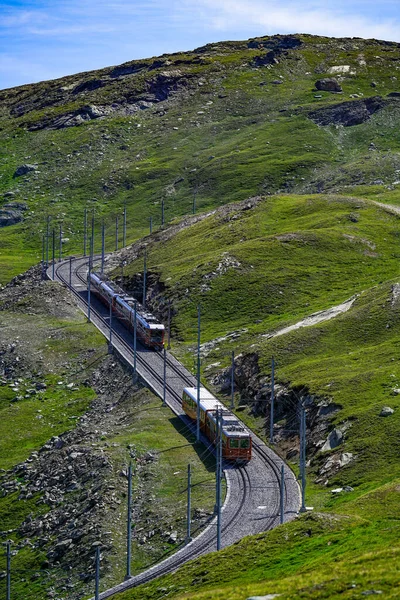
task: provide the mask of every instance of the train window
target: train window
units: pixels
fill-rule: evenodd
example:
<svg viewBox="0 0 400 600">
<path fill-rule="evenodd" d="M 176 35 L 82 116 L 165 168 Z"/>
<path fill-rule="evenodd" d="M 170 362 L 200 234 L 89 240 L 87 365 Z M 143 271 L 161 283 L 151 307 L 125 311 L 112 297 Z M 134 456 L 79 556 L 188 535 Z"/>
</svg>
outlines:
<svg viewBox="0 0 400 600">
<path fill-rule="evenodd" d="M 245 438 L 247 439 L 242 439 L 240 442 L 240 448 L 249 448 L 250 444 L 250 442 L 249 438 Z"/>
<path fill-rule="evenodd" d="M 229 442 L 230 448 L 238 448 L 239 446 L 239 441 L 238 439 L 230 438 L 230 444 Z"/>
<path fill-rule="evenodd" d="M 151 332 L 151 337 L 153 341 L 162 342 L 163 340 L 163 331 L 161 330 L 156 330 Z"/>
</svg>

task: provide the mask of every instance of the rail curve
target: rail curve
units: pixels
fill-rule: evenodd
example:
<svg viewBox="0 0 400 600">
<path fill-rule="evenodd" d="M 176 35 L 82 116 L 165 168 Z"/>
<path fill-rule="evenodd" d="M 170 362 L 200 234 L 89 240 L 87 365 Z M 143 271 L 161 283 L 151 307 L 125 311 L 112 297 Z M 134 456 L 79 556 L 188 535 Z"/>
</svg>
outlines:
<svg viewBox="0 0 400 600">
<path fill-rule="evenodd" d="M 222 510 L 222 548 L 230 545 L 247 535 L 259 533 L 275 527 L 280 521 L 280 478 L 282 459 L 267 446 L 262 440 L 252 433 L 253 441 L 253 457 L 249 464 L 240 468 L 225 464 L 223 470 L 227 485 L 227 493 Z M 189 543 L 181 547 L 172 555 L 138 575 L 101 593 L 99 599 L 106 599 L 117 593 L 149 581 L 164 574 L 174 571 L 187 561 L 212 551 L 216 550 L 216 519 L 214 518 L 201 533 Z M 88 256 L 59 262 L 47 270 L 48 279 L 54 279 L 67 286 L 75 296 L 79 307 L 86 315 L 88 311 L 86 278 L 88 267 Z M 186 417 L 181 406 L 181 399 L 183 387 L 196 384 L 195 377 L 172 355 L 167 352 L 166 402 L 173 412 L 183 420 L 188 428 L 194 433 L 195 429 L 192 422 Z M 136 355 L 137 374 L 159 397 L 163 398 L 163 356 L 159 353 L 150 351 L 138 343 Z M 296 478 L 290 469 L 285 464 L 285 474 L 284 521 L 292 520 L 298 513 L 300 502 L 300 491 Z M 133 367 L 134 357 L 131 335 L 117 319 L 113 319 L 112 344 L 113 348 L 127 364 Z M 109 313 L 96 297 L 91 297 L 91 321 L 109 340 Z M 202 436 L 202 441 L 212 452 L 212 447 L 206 438 Z"/>
</svg>

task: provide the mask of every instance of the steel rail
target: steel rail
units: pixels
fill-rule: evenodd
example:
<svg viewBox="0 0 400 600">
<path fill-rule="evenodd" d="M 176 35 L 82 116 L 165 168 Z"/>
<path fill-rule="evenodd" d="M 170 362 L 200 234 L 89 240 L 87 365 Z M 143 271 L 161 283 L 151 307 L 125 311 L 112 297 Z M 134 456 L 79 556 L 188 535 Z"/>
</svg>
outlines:
<svg viewBox="0 0 400 600">
<path fill-rule="evenodd" d="M 215 517 L 203 531 L 188 544 L 180 548 L 174 553 L 160 563 L 153 565 L 140 574 L 100 594 L 101 599 L 109 598 L 116 593 L 149 581 L 161 575 L 175 570 L 182 564 L 215 548 L 216 534 L 212 532 L 217 519 Z M 247 467 L 228 468 L 225 463 L 224 473 L 227 483 L 227 495 L 222 510 L 227 518 L 223 519 L 222 533 L 231 533 L 231 528 L 237 528 L 240 523 L 239 517 L 250 502 L 252 487 L 252 477 Z M 161 395 L 150 378 L 158 385 L 164 386 L 164 379 L 159 373 L 164 360 L 156 353 L 151 353 L 151 357 L 157 356 L 156 362 L 160 363 L 152 367 L 137 351 L 137 361 L 141 370 L 140 376 L 156 394 Z M 252 436 L 254 460 L 256 456 L 263 464 L 267 466 L 275 487 L 279 487 L 280 477 L 280 467 L 268 453 L 268 447 L 246 427 Z M 181 408 L 181 396 L 167 380 L 166 388 L 170 397 L 167 402 L 174 413 L 181 417 L 191 433 L 196 432 L 193 423 L 186 418 Z M 279 494 L 273 493 L 273 505 L 269 503 L 270 516 L 264 518 L 262 530 L 269 529 L 279 522 Z M 61 273 L 61 267 L 66 264 L 66 261 L 57 265 L 55 276 L 74 293 L 83 311 L 87 313 L 88 304 L 83 295 L 73 287 Z M 167 364 L 170 370 L 186 385 L 194 385 L 194 377 L 185 373 L 183 367 L 179 368 L 180 363 L 175 363 L 173 359 L 167 357 Z M 133 357 L 133 349 L 117 331 L 113 330 L 113 337 L 120 348 L 115 347 L 125 361 Z M 105 336 L 104 330 L 109 328 L 107 321 L 95 308 L 91 307 L 92 317 L 99 321 L 103 329 L 96 323 L 95 324 Z M 229 500 L 234 484 L 242 493 L 230 515 L 226 514 L 231 507 Z M 74 276 L 87 287 L 87 279 L 79 272 L 86 268 L 86 264 L 74 265 Z M 290 500 L 289 495 L 288 484 L 297 482 L 290 470 L 292 477 L 285 477 L 285 510 Z M 210 452 L 214 450 L 213 445 L 202 435 L 202 441 Z M 298 498 L 299 496 L 297 483 L 295 485 L 295 499 L 291 499 L 292 504 L 299 506 Z M 121 351 L 120 347 L 128 355 L 128 359 Z M 277 456 L 275 461 L 282 462 Z M 47 270 L 49 277 L 51 269 Z M 290 511 L 296 513 L 298 509 Z M 83 259 L 79 258 L 74 261 Z"/>
</svg>

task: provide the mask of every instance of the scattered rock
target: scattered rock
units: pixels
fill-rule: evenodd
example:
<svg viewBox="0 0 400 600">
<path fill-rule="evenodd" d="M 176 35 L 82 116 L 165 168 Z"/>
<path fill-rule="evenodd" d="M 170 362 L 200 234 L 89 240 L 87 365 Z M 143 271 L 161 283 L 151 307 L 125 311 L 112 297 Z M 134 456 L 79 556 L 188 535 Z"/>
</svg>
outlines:
<svg viewBox="0 0 400 600">
<path fill-rule="evenodd" d="M 349 73 L 350 71 L 350 65 L 339 65 L 337 66 L 333 66 L 329 68 L 327 72 L 330 74 L 342 74 Z"/>
<path fill-rule="evenodd" d="M 394 413 L 394 409 L 393 409 L 390 407 L 386 406 L 382 408 L 378 416 L 385 417 L 392 415 Z"/>
<path fill-rule="evenodd" d="M 168 543 L 174 543 L 174 545 L 177 541 L 178 535 L 177 531 L 174 531 L 170 533 L 168 539 Z"/>
<path fill-rule="evenodd" d="M 18 223 L 23 220 L 23 216 L 22 211 L 8 208 L 4 208 L 0 210 L 0 227 L 4 227 L 13 225 Z"/>
</svg>

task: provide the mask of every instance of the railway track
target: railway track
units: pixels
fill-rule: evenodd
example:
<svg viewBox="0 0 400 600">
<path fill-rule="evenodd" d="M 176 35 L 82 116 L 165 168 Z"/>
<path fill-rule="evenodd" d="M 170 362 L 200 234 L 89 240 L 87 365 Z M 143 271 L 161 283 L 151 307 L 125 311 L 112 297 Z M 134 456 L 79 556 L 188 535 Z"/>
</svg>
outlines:
<svg viewBox="0 0 400 600">
<path fill-rule="evenodd" d="M 227 546 L 247 535 L 267 530 L 279 524 L 281 459 L 253 433 L 253 459 L 244 467 L 234 467 L 228 464 L 224 464 L 224 474 L 227 485 L 227 493 L 222 511 L 222 546 Z M 181 547 L 172 555 L 138 575 L 100 594 L 100 599 L 106 599 L 121 591 L 147 582 L 161 575 L 174 571 L 185 562 L 216 549 L 216 519 L 214 518 L 203 531 L 188 544 Z M 195 426 L 183 412 L 181 405 L 182 389 L 186 386 L 196 386 L 196 381 L 192 374 L 171 355 L 167 353 L 166 402 L 176 415 L 182 418 L 189 430 L 195 435 Z M 73 271 L 69 272 L 69 261 L 58 263 L 54 271 L 56 279 L 71 289 L 84 313 L 88 311 L 86 278 L 88 258 L 73 259 Z M 136 356 L 137 372 L 149 387 L 162 399 L 164 380 L 163 376 L 164 360 L 163 353 L 149 351 L 138 342 Z M 127 363 L 133 366 L 134 354 L 131 335 L 117 319 L 113 317 L 113 347 Z M 296 516 L 300 503 L 299 487 L 293 473 L 286 467 L 284 504 L 286 521 Z M 91 321 L 109 340 L 109 311 L 94 297 L 91 301 Z M 213 452 L 213 447 L 203 435 L 202 440 L 209 452 Z M 52 279 L 52 267 L 47 270 L 48 277 Z"/>
</svg>

